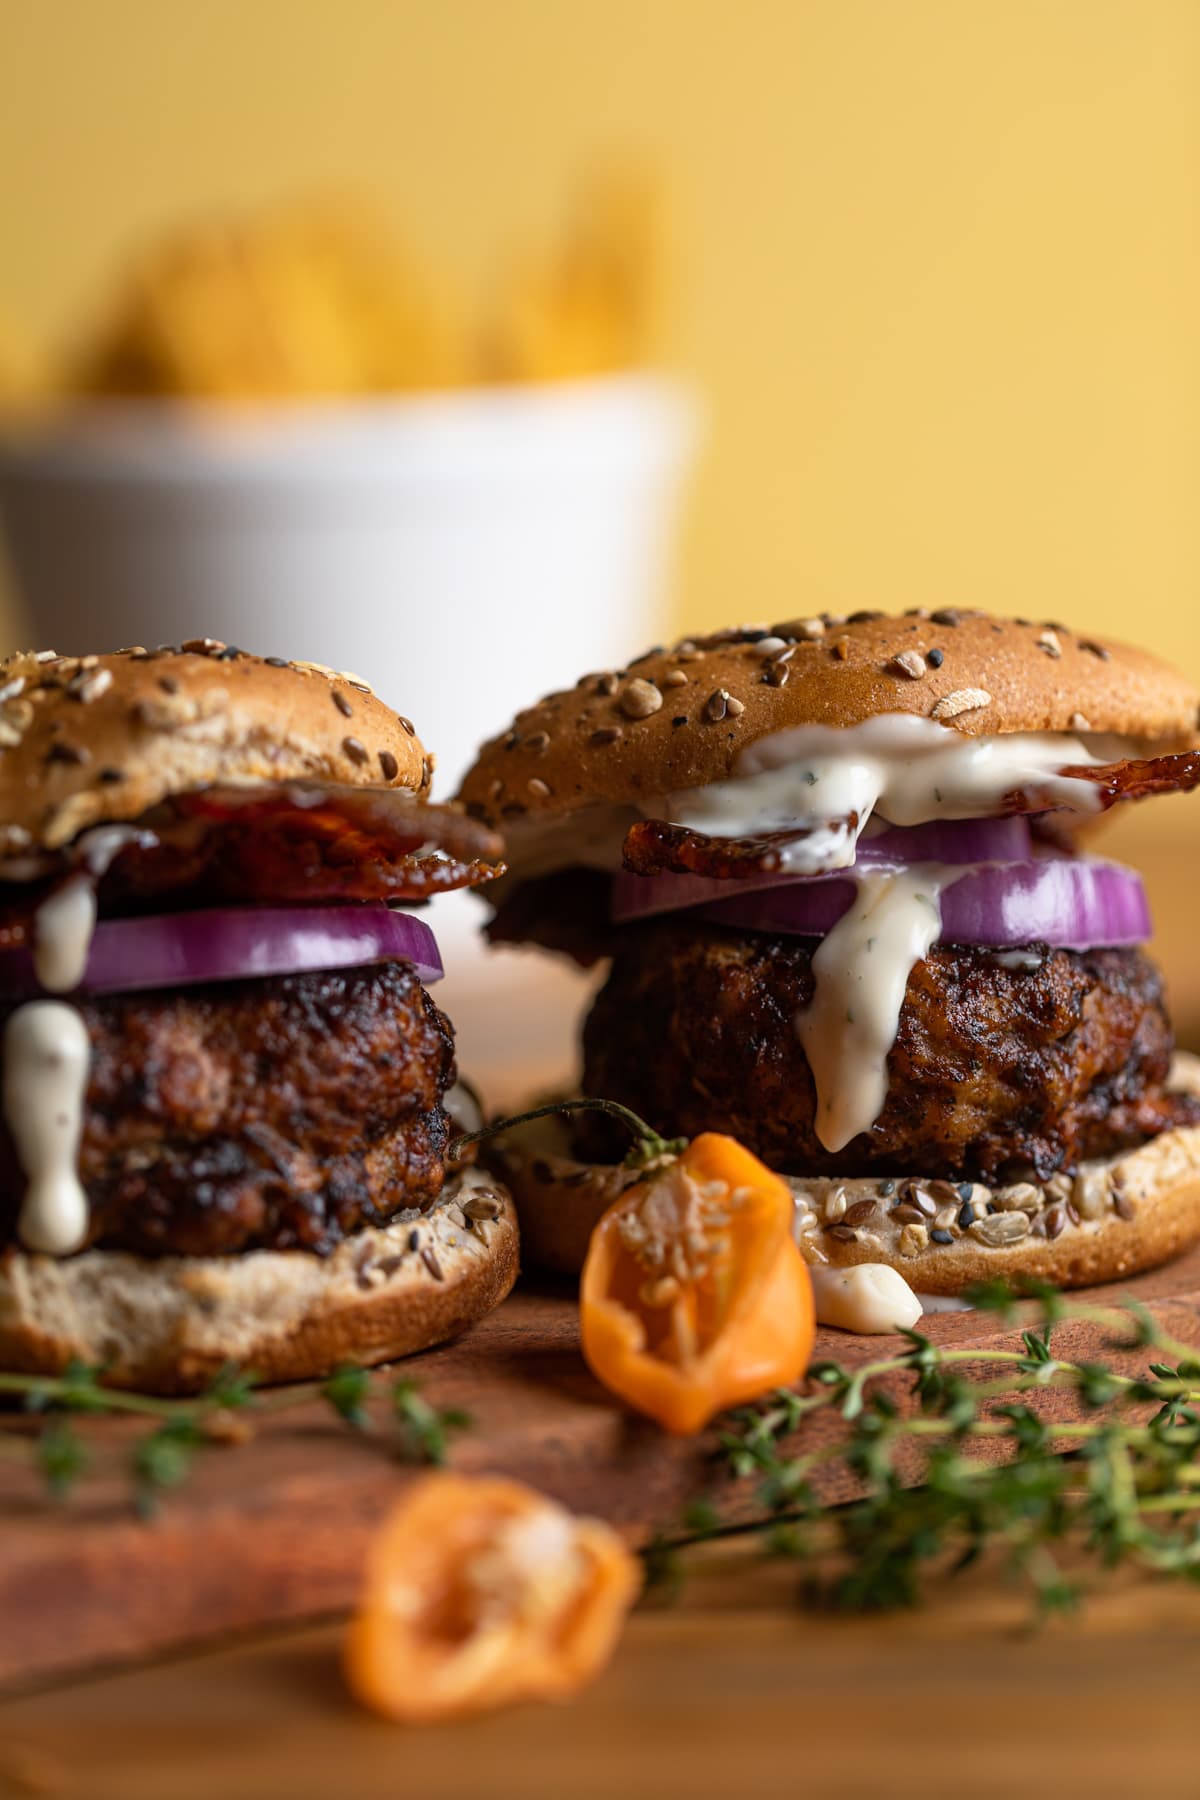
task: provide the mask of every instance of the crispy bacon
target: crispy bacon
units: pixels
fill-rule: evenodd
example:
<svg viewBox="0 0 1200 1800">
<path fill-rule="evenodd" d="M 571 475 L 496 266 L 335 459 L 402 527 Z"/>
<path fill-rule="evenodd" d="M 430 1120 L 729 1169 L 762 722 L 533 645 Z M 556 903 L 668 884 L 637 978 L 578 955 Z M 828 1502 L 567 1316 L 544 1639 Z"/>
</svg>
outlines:
<svg viewBox="0 0 1200 1800">
<path fill-rule="evenodd" d="M 719 879 L 736 879 L 780 870 L 784 851 L 819 832 L 844 830 L 850 836 L 858 822 L 854 814 L 806 828 L 734 838 L 708 836 L 677 824 L 645 819 L 632 827 L 623 842 L 624 868 L 643 877 L 667 873 L 690 874 Z M 1059 774 L 1089 782 L 1097 791 L 1102 811 L 1119 802 L 1175 792 L 1188 792 L 1200 786 L 1200 749 L 1152 758 L 1133 758 L 1092 767 L 1072 765 L 1061 770 Z M 1007 793 L 995 808 L 998 815 L 1042 814 L 1049 827 L 1042 835 L 1067 839 L 1089 816 L 1054 810 L 1047 792 L 1034 785 Z"/>
<path fill-rule="evenodd" d="M 96 882 L 101 916 L 232 903 L 288 903 L 385 900 L 419 902 L 443 892 L 487 882 L 504 872 L 499 836 L 453 808 L 420 803 L 400 791 L 290 783 L 276 786 L 213 788 L 177 795 L 129 825 L 103 826 L 84 834 L 30 880 L 0 884 L 0 950 L 27 942 L 32 913 L 48 891 L 75 868 L 86 870 Z"/>
<path fill-rule="evenodd" d="M 435 894 L 485 882 L 503 872 L 501 840 L 487 828 L 448 807 L 418 803 L 400 792 L 290 783 L 277 788 L 210 788 L 176 796 L 138 822 L 139 832 L 117 850 L 100 879 L 101 907 L 187 889 L 190 902 L 377 900 L 424 900 Z"/>
<path fill-rule="evenodd" d="M 650 876 L 666 873 L 691 874 L 718 879 L 738 879 L 777 871 L 784 866 L 784 851 L 820 832 L 842 827 L 851 842 L 858 816 L 854 813 L 820 826 L 742 837 L 712 837 L 679 825 L 653 819 L 640 821 L 627 832 L 623 847 L 624 868 L 637 875 Z"/>
<path fill-rule="evenodd" d="M 1121 800 L 1136 800 L 1163 794 L 1193 791 L 1200 783 L 1200 749 L 1152 758 L 1133 758 L 1092 768 L 1069 766 L 1061 774 L 1092 782 L 1098 790 L 1103 810 Z"/>
</svg>

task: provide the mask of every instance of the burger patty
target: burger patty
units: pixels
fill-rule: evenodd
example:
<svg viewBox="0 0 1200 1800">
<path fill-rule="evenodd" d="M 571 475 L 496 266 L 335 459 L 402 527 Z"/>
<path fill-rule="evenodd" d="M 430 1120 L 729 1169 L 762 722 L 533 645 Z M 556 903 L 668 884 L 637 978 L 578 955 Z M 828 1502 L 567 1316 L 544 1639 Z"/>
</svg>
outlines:
<svg viewBox="0 0 1200 1800">
<path fill-rule="evenodd" d="M 623 929 L 610 973 L 584 1027 L 584 1091 L 630 1105 L 661 1133 L 694 1135 L 707 1128 L 732 1133 L 776 1169 L 795 1174 L 907 1174 L 978 1179 L 1047 1178 L 1086 1159 L 1120 1151 L 1173 1125 L 1200 1123 L 1200 1103 L 1164 1092 L 1174 1043 L 1158 970 L 1140 950 L 1109 949 L 1075 952 L 1035 945 L 1036 967 L 1009 968 L 987 949 L 939 944 L 912 971 L 889 1065 L 889 1097 L 875 1126 L 832 1155 L 814 1134 L 814 1083 L 794 1022 L 813 997 L 813 940 L 775 937 L 673 919 Z M 588 1120 L 586 1148 L 599 1153 L 603 1128 Z"/>
<path fill-rule="evenodd" d="M 259 1247 L 327 1252 L 356 1227 L 384 1224 L 402 1209 L 428 1204 L 442 1187 L 448 1124 L 439 1102 L 455 1076 L 452 1030 L 408 964 L 390 964 L 79 1001 L 93 1049 L 78 1165 L 91 1209 L 90 1244 L 141 1253 L 226 1254 Z M 0 1227 L 4 1242 L 13 1244 L 24 1182 L 7 1129 L 0 1129 Z"/>
</svg>

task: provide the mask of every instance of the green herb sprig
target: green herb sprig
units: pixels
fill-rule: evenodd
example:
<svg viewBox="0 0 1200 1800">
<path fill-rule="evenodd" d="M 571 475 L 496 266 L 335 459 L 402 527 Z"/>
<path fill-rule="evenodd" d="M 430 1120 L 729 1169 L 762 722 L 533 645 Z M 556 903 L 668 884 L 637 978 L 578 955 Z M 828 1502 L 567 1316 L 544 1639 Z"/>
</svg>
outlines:
<svg viewBox="0 0 1200 1800">
<path fill-rule="evenodd" d="M 1039 1322 L 1021 1332 L 1020 1350 L 945 1349 L 917 1331 L 906 1331 L 907 1351 L 851 1370 L 832 1360 L 810 1368 L 808 1393 L 780 1392 L 731 1416 L 719 1439 L 718 1462 L 738 1481 L 753 1481 L 770 1522 L 764 1534 L 768 1553 L 795 1558 L 805 1571 L 804 1593 L 812 1600 L 839 1610 L 871 1610 L 912 1605 L 933 1572 L 957 1573 L 992 1551 L 1028 1583 L 1041 1616 L 1076 1607 L 1085 1583 L 1065 1567 L 1129 1564 L 1156 1573 L 1200 1581 L 1200 1360 L 1192 1347 L 1173 1341 L 1137 1302 L 1107 1309 L 1070 1304 L 1051 1288 L 1038 1289 Z M 1106 1363 L 1076 1363 L 1054 1355 L 1053 1330 L 1066 1317 L 1102 1325 L 1113 1351 L 1156 1351 L 1143 1375 L 1128 1376 Z M 813 1480 L 819 1466 L 839 1463 L 864 1486 L 863 1498 L 837 1508 L 823 1504 Z M 806 1418 L 820 1411 L 835 1413 L 844 1427 L 833 1442 L 789 1455 L 786 1442 Z M 1043 1417 L 1031 1401 L 1053 1389 L 1073 1392 L 1086 1417 L 1062 1422 Z M 717 1510 L 704 1501 L 691 1507 L 676 1536 L 696 1539 L 722 1530 Z M 1021 1296 L 996 1283 L 971 1295 L 975 1305 L 1011 1320 Z M 910 1376 L 914 1410 L 901 1412 L 881 1381 L 893 1375 Z M 655 1545 L 653 1568 L 668 1568 L 665 1541 Z M 989 1370 L 983 1378 L 966 1374 L 964 1364 Z M 914 1449 L 924 1467 L 914 1482 Z"/>
<path fill-rule="evenodd" d="M 446 1459 L 451 1436 L 469 1427 L 469 1415 L 454 1409 L 438 1409 L 423 1397 L 411 1379 L 390 1377 L 347 1363 L 323 1380 L 260 1393 L 253 1375 L 232 1364 L 220 1370 L 208 1388 L 194 1399 L 178 1400 L 103 1386 L 104 1369 L 74 1362 L 58 1377 L 0 1373 L 0 1393 L 17 1399 L 26 1415 L 44 1415 L 44 1426 L 34 1436 L 21 1429 L 0 1431 L 0 1456 L 39 1471 L 51 1496 L 64 1501 L 94 1467 L 105 1446 L 77 1428 L 81 1417 L 136 1416 L 148 1423 L 123 1456 L 135 1506 L 143 1517 L 153 1513 L 167 1492 L 184 1484 L 199 1453 L 217 1446 L 248 1442 L 262 1418 L 321 1401 L 343 1425 L 376 1439 L 387 1452 L 408 1463 L 442 1464 Z"/>
</svg>

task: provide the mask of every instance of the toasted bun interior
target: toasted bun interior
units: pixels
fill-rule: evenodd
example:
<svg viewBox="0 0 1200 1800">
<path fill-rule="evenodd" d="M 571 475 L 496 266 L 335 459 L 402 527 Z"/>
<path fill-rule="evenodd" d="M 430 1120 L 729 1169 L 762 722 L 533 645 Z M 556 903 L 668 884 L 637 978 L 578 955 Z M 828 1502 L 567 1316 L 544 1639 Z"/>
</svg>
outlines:
<svg viewBox="0 0 1200 1800">
<path fill-rule="evenodd" d="M 584 676 L 575 688 L 550 695 L 516 716 L 510 729 L 483 746 L 459 793 L 473 814 L 496 826 L 526 815 L 550 818 L 596 803 L 644 806 L 647 797 L 729 779 L 739 754 L 761 737 L 804 725 L 853 726 L 882 714 L 904 713 L 930 719 L 971 737 L 1019 732 L 1101 733 L 1152 741 L 1163 750 L 1190 747 L 1197 727 L 1198 691 L 1184 675 L 1146 651 L 1076 633 L 1066 627 L 951 610 L 890 616 L 864 611 L 842 621 L 828 615 L 730 631 L 653 650 L 621 670 Z"/>
<path fill-rule="evenodd" d="M 408 1213 L 386 1227 L 361 1229 L 324 1259 L 306 1251 L 254 1251 L 233 1257 L 143 1257 L 94 1249 L 64 1260 L 12 1251 L 0 1263 L 0 1368 L 36 1373 L 60 1373 L 72 1359 L 105 1367 L 108 1383 L 167 1394 L 199 1391 L 231 1360 L 267 1383 L 321 1377 L 343 1361 L 372 1365 L 421 1350 L 456 1335 L 493 1309 L 510 1291 L 519 1268 L 516 1216 L 508 1192 L 485 1172 L 471 1168 L 452 1175 L 429 1214 Z"/>
<path fill-rule="evenodd" d="M 1200 1239 L 1200 1126 L 1167 1131 L 1145 1144 L 1044 1183 L 1018 1182 L 994 1188 L 897 1175 L 888 1180 L 786 1177 L 796 1197 L 796 1235 L 807 1261 L 835 1267 L 881 1262 L 897 1269 L 917 1292 L 952 1296 L 983 1280 L 1034 1277 L 1066 1290 L 1109 1282 L 1161 1265 Z M 570 1155 L 569 1128 L 562 1119 L 515 1131 L 499 1141 L 493 1153 L 517 1202 L 526 1259 L 563 1273 L 579 1272 L 594 1223 L 636 1176 L 619 1165 L 581 1164 Z M 1172 1085 L 1200 1095 L 1200 1058 L 1180 1053 L 1172 1072 Z"/>
</svg>

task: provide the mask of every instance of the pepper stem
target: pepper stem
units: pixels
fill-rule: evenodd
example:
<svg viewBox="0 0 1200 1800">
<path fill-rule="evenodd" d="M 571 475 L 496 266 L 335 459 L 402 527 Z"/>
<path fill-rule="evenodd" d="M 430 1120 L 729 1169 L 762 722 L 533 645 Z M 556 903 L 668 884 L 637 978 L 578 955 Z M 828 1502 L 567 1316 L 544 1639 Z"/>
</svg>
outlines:
<svg viewBox="0 0 1200 1800">
<path fill-rule="evenodd" d="M 667 1139 L 655 1132 L 632 1110 L 616 1102 L 601 1098 L 585 1097 L 551 1103 L 495 1122 L 478 1130 L 460 1135 L 448 1147 L 449 1160 L 457 1160 L 467 1147 L 537 1119 L 569 1112 L 588 1110 L 603 1112 L 623 1123 L 633 1136 L 634 1142 L 624 1160 L 626 1167 L 641 1168 L 661 1159 L 678 1156 L 687 1147 L 687 1138 Z"/>
</svg>

